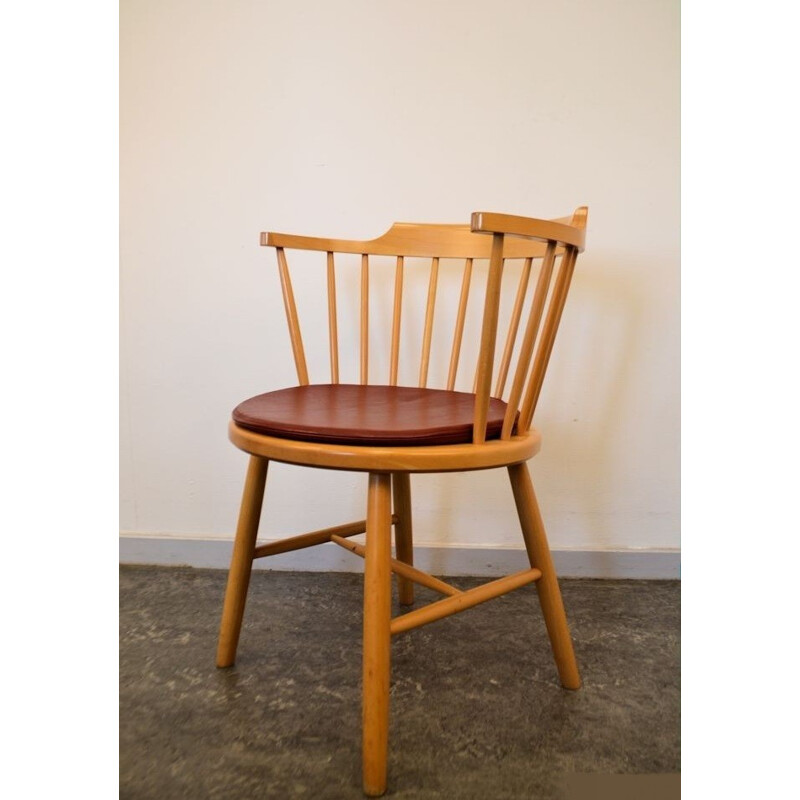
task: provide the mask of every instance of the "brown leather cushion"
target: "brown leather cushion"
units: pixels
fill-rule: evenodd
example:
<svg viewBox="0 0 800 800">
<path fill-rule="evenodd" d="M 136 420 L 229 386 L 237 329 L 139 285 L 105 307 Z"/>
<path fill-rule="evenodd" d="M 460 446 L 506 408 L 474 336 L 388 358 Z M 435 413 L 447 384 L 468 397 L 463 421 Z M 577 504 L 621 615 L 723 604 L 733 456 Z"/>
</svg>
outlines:
<svg viewBox="0 0 800 800">
<path fill-rule="evenodd" d="M 475 396 L 467 393 L 421 388 L 338 384 L 334 385 L 308 385 L 279 390 L 247 399 L 233 410 L 233 419 L 237 425 L 267 435 L 298 440 L 356 445 L 397 446 L 455 444 L 471 442 Z M 507 404 L 492 397 L 489 405 L 487 439 L 499 437 Z"/>
</svg>

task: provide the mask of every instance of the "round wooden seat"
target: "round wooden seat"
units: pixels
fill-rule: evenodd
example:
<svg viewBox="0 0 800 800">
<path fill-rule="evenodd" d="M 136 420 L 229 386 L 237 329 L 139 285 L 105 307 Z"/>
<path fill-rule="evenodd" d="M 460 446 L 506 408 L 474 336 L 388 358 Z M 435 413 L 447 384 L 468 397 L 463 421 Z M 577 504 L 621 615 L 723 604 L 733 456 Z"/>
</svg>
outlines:
<svg viewBox="0 0 800 800">
<path fill-rule="evenodd" d="M 470 443 L 472 439 L 475 404 L 475 395 L 461 392 L 400 386 L 333 384 L 315 384 L 294 387 L 258 395 L 242 402 L 233 411 L 233 420 L 238 426 L 265 435 L 301 441 L 362 446 L 426 446 Z M 500 435 L 507 405 L 501 400 L 490 398 L 486 439 L 497 439 Z"/>
</svg>

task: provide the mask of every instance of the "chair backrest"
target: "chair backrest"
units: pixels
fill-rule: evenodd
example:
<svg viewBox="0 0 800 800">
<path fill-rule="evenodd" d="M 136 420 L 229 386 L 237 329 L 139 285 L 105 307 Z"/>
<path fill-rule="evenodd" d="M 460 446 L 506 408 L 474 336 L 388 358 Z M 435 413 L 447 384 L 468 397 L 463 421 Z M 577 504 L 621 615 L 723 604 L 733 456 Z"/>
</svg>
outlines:
<svg viewBox="0 0 800 800">
<path fill-rule="evenodd" d="M 360 304 L 360 384 L 369 384 L 369 281 L 371 256 L 390 256 L 396 258 L 388 383 L 397 386 L 405 258 L 431 259 L 419 373 L 419 387 L 427 387 L 440 258 L 464 260 L 459 301 L 452 339 L 446 389 L 453 390 L 459 365 L 473 266 L 476 259 L 489 259 L 473 391 L 475 395 L 473 444 L 485 442 L 489 397 L 503 398 L 507 388 L 507 409 L 500 439 L 507 439 L 530 429 L 578 254 L 583 251 L 588 209 L 580 206 L 570 218 L 543 220 L 485 212 L 473 213 L 470 226 L 397 223 L 376 240 L 360 241 L 315 238 L 279 233 L 261 233 L 261 245 L 275 247 L 291 343 L 299 384 L 310 383 L 298 314 L 285 250 L 307 250 L 327 254 L 328 331 L 331 383 L 339 383 L 339 349 L 335 265 L 336 254 L 355 254 L 361 257 Z M 505 264 L 513 258 L 523 261 L 500 361 L 495 365 L 501 291 Z M 538 273 L 526 313 L 525 308 L 534 261 L 538 263 Z M 516 346 L 520 326 L 524 330 L 521 342 Z"/>
</svg>

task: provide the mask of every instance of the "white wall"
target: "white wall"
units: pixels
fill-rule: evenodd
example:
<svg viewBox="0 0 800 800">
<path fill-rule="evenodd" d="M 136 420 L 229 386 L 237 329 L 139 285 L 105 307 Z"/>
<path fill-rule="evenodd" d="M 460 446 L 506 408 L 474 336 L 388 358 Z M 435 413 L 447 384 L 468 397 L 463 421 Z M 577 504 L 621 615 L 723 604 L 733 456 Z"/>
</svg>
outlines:
<svg viewBox="0 0 800 800">
<path fill-rule="evenodd" d="M 531 466 L 554 548 L 675 548 L 679 546 L 679 8 L 677 0 L 599 0 L 374 3 L 351 0 L 329 3 L 184 0 L 123 0 L 121 7 L 121 212 L 122 328 L 121 529 L 127 532 L 206 536 L 232 536 L 246 460 L 225 438 L 229 411 L 244 397 L 293 383 L 294 377 L 273 252 L 257 245 L 262 229 L 366 239 L 379 234 L 394 221 L 466 222 L 475 209 L 546 217 L 568 214 L 580 203 L 590 206 L 588 247 L 579 264 L 537 416 L 545 445 Z M 520 537 L 506 474 L 499 472 L 414 477 L 416 538 L 420 543 L 519 546 Z M 262 537 L 271 538 L 363 517 L 364 476 L 275 465 L 270 468 Z M 297 275 L 299 300 L 310 311 L 309 282 Z M 455 301 L 440 295 L 442 313 Z"/>
</svg>

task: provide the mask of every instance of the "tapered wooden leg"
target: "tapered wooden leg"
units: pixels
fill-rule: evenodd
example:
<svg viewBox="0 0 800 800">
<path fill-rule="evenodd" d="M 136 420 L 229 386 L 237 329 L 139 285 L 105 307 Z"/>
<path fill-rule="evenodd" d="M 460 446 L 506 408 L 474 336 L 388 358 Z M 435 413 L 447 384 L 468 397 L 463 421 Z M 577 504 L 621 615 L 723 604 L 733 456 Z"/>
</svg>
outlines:
<svg viewBox="0 0 800 800">
<path fill-rule="evenodd" d="M 255 456 L 251 456 L 248 468 L 242 500 L 226 590 L 218 646 L 216 663 L 218 667 L 228 667 L 234 663 L 242 623 L 262 505 L 268 465 L 268 460 Z"/>
<path fill-rule="evenodd" d="M 523 463 L 508 466 L 510 478 L 530 565 L 541 570 L 542 576 L 537 582 L 536 586 L 561 683 L 567 689 L 580 689 L 581 682 L 562 599 L 542 519 L 527 466 Z"/>
<path fill-rule="evenodd" d="M 370 474 L 369 481 L 364 586 L 363 685 L 363 790 L 367 796 L 379 796 L 385 793 L 387 782 L 390 659 L 391 569 L 391 507 L 390 474 Z"/>
<path fill-rule="evenodd" d="M 397 517 L 397 522 L 395 526 L 395 533 L 396 559 L 413 567 L 413 551 L 412 516 L 410 490 L 410 474 L 403 472 L 398 472 L 392 474 L 392 481 L 394 512 Z M 398 585 L 399 601 L 401 605 L 412 605 L 414 601 L 414 582 L 404 577 L 398 575 Z"/>
</svg>

